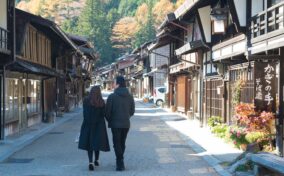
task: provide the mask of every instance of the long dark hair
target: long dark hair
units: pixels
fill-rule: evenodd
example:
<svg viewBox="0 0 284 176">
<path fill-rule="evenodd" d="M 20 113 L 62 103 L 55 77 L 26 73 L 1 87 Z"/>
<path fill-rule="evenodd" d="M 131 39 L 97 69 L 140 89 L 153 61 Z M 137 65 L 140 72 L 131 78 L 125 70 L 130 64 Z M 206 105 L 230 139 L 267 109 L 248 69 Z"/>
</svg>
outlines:
<svg viewBox="0 0 284 176">
<path fill-rule="evenodd" d="M 101 90 L 99 86 L 96 86 L 92 87 L 92 88 L 89 95 L 90 104 L 93 106 L 97 107 L 101 107 L 105 106 L 105 103 L 102 97 Z"/>
</svg>

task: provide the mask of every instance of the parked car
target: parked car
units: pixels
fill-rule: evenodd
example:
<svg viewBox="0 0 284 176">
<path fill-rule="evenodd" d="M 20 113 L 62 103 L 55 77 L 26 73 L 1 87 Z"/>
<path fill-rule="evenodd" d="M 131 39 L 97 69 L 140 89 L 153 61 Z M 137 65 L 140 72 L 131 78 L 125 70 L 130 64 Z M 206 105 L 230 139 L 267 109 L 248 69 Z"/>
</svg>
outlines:
<svg viewBox="0 0 284 176">
<path fill-rule="evenodd" d="M 155 88 L 154 89 L 153 96 L 154 102 L 157 106 L 161 106 L 165 101 L 166 93 L 166 87 L 157 87 Z"/>
</svg>

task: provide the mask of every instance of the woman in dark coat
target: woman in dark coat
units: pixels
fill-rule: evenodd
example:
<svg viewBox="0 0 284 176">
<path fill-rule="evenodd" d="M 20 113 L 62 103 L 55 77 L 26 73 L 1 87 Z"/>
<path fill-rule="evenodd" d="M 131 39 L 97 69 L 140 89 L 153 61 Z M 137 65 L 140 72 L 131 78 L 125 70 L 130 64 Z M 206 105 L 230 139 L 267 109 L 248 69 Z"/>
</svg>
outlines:
<svg viewBox="0 0 284 176">
<path fill-rule="evenodd" d="M 104 116 L 105 118 L 105 103 L 102 97 L 101 91 L 99 86 L 94 86 L 91 90 L 89 96 L 86 97 L 83 102 L 83 115 L 84 119 L 81 128 L 78 147 L 80 149 L 88 151 L 89 165 L 89 170 L 94 170 L 94 163 L 97 167 L 100 164 L 98 163 L 99 157 L 99 151 L 106 151 L 104 152 L 110 151 L 105 121 Z M 93 162 L 93 156 L 95 152 L 95 162 Z"/>
</svg>

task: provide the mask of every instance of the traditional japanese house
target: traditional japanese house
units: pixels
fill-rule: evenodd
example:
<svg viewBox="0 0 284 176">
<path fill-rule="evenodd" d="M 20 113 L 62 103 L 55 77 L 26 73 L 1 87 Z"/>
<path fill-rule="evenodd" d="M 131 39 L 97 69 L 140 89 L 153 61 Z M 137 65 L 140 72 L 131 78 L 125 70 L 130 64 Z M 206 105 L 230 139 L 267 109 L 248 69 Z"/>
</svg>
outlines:
<svg viewBox="0 0 284 176">
<path fill-rule="evenodd" d="M 176 56 L 175 53 L 175 49 L 183 45 L 183 39 L 181 31 L 178 27 L 171 23 L 174 19 L 176 23 L 178 20 L 175 19 L 175 13 L 170 13 L 172 14 L 168 14 L 163 22 L 159 27 L 158 32 L 156 35 L 156 39 L 153 43 L 149 48 L 151 50 L 164 46 L 168 46 L 168 53 L 169 54 L 165 55 L 159 53 L 155 53 L 153 54 L 159 55 L 165 60 L 167 61 L 168 65 L 167 69 L 168 79 L 166 85 L 167 83 L 166 105 L 174 111 L 176 110 L 177 104 L 176 100 L 177 96 L 177 87 L 176 76 L 179 74 L 175 74 L 176 72 L 171 68 L 174 68 L 179 61 Z"/>
<path fill-rule="evenodd" d="M 72 54 L 69 58 L 65 59 L 66 61 L 66 71 L 65 94 L 65 107 L 67 111 L 69 111 L 73 109 L 79 105 L 82 101 L 83 97 L 85 94 L 85 90 L 90 84 L 91 78 L 93 74 L 93 70 L 94 64 L 98 58 L 93 46 L 83 37 L 72 35 L 68 35 L 69 37 L 76 45 L 83 54 L 83 56 L 77 53 Z"/>
<path fill-rule="evenodd" d="M 96 84 L 100 85 L 106 90 L 113 90 L 114 88 L 114 84 L 115 76 L 117 75 L 116 70 L 116 63 L 113 63 L 106 66 L 102 67 L 102 69 L 97 71 L 96 73 L 95 73 L 97 77 L 97 81 Z"/>
<path fill-rule="evenodd" d="M 48 20 L 17 9 L 16 12 L 16 36 L 17 40 L 16 47 L 16 60 L 8 66 L 6 67 L 5 80 L 3 83 L 6 91 L 5 92 L 5 136 L 15 133 L 21 130 L 43 121 L 46 122 L 54 121 L 57 109 L 57 95 L 63 93 L 57 91 L 56 79 L 65 76 L 56 71 L 56 58 L 62 56 L 66 50 L 70 52 L 77 51 L 76 47 L 56 24 Z"/>
<path fill-rule="evenodd" d="M 168 90 L 168 66 L 170 55 L 170 44 L 162 45 L 159 43 L 152 42 L 154 43 L 150 44 L 147 48 L 149 53 L 149 59 L 150 67 L 151 71 L 144 75 L 148 77 L 149 81 L 150 92 L 150 96 L 153 96 L 155 92 L 153 90 L 158 87 L 166 87 L 166 90 Z"/>
<path fill-rule="evenodd" d="M 253 63 L 249 63 L 245 54 L 247 46 L 246 28 L 248 15 L 247 12 L 247 1 L 224 1 L 221 0 L 217 1 L 212 1 L 212 3 L 198 9 L 198 11 L 202 17 L 202 19 L 210 19 L 206 22 L 205 20 L 202 21 L 203 27 L 207 29 L 206 34 L 210 39 L 212 47 L 212 53 L 208 53 L 204 55 L 203 66 L 204 73 L 203 100 L 204 123 L 206 124 L 208 119 L 213 116 L 218 116 L 223 118 L 223 121 L 229 124 L 233 123 L 234 119 L 233 118 L 235 105 L 241 102 L 246 103 L 253 103 Z M 237 90 L 237 86 L 241 86 L 241 88 Z"/>
<path fill-rule="evenodd" d="M 282 157 L 284 152 L 283 143 L 283 131 L 284 103 L 283 99 L 284 85 L 284 44 L 283 40 L 284 34 L 284 24 L 283 20 L 284 16 L 284 2 L 281 0 L 250 0 L 248 3 L 249 19 L 247 28 L 248 32 L 248 57 L 249 61 L 254 61 L 255 68 L 254 81 L 254 102 L 257 110 L 272 112 L 276 114 L 276 129 L 277 133 L 276 138 L 277 149 Z"/>
<path fill-rule="evenodd" d="M 202 5 L 206 2 L 202 1 L 186 1 L 170 16 L 174 16 L 167 19 L 166 23 L 172 26 L 174 26 L 174 30 L 178 31 L 174 35 L 176 39 L 175 44 L 175 57 L 177 58 L 172 59 L 172 64 L 170 67 L 171 82 L 172 82 L 170 90 L 170 99 L 171 105 L 176 107 L 176 110 L 183 113 L 188 115 L 188 117 L 194 119 L 201 120 L 202 115 L 201 104 L 202 106 L 202 101 L 201 97 L 202 93 L 202 65 L 203 55 L 211 48 L 206 44 L 211 42 L 206 38 L 205 32 L 202 25 L 202 18 L 198 12 L 198 7 L 202 7 Z"/>
<path fill-rule="evenodd" d="M 4 139 L 5 135 L 5 126 L 6 122 L 5 115 L 5 111 L 2 109 L 6 109 L 4 101 L 5 101 L 5 87 L 3 86 L 5 81 L 5 68 L 15 60 L 15 31 L 14 33 L 15 27 L 15 1 L 13 0 L 3 0 L 1 1 L 0 2 L 0 60 L 1 58 L 0 67 L 0 74 L 1 76 L 0 80 L 1 84 L 0 91 L 1 106 L 0 111 L 0 140 Z"/>
<path fill-rule="evenodd" d="M 125 79 L 130 92 L 133 93 L 135 88 L 133 87 L 135 86 L 132 81 L 132 74 L 134 74 L 136 69 L 134 63 L 135 65 L 135 60 L 137 56 L 134 54 L 128 54 L 123 56 L 119 58 L 118 57 L 116 71 L 117 75 L 125 76 L 124 77 Z"/>
<path fill-rule="evenodd" d="M 146 95 L 148 94 L 148 77 L 145 77 L 143 76 L 149 72 L 150 72 L 149 54 L 148 53 L 147 46 L 152 43 L 151 42 L 147 42 L 140 47 L 134 50 L 133 50 L 132 54 L 136 54 L 137 56 L 135 63 L 135 65 L 137 68 L 136 72 L 134 73 L 133 77 L 136 82 L 135 89 L 135 93 L 138 98 L 142 98 Z"/>
</svg>

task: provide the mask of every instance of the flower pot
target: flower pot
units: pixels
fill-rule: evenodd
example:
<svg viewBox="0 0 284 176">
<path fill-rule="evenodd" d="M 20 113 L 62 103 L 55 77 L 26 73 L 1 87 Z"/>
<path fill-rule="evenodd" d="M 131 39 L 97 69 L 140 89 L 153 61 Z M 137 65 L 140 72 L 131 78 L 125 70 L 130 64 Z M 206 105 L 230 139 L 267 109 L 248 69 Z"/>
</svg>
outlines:
<svg viewBox="0 0 284 176">
<path fill-rule="evenodd" d="M 171 110 L 172 112 L 176 112 L 177 109 L 176 106 L 171 106 Z"/>
<path fill-rule="evenodd" d="M 246 151 L 247 149 L 247 144 L 240 144 L 240 146 L 239 146 L 242 151 Z"/>
</svg>

